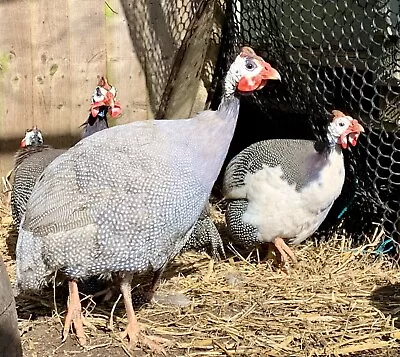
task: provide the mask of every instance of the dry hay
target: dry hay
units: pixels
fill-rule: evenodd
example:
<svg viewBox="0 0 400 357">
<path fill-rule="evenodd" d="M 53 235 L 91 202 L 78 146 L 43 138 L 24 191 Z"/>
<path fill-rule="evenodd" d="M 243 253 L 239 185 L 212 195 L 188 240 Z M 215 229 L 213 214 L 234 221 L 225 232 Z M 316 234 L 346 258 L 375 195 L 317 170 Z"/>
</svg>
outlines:
<svg viewBox="0 0 400 357">
<path fill-rule="evenodd" d="M 287 274 L 275 268 L 269 263 L 259 263 L 252 258 L 232 256 L 224 261 L 215 263 L 204 254 L 187 253 L 177 258 L 167 270 L 158 291 L 159 295 L 183 294 L 190 299 L 188 306 L 174 306 L 156 303 L 142 307 L 138 312 L 139 321 L 147 334 L 161 337 L 170 340 L 171 344 L 165 344 L 168 356 L 335 356 L 339 355 L 366 356 L 388 356 L 390 351 L 397 356 L 400 346 L 400 330 L 396 328 L 400 302 L 399 271 L 386 259 L 365 253 L 367 249 L 376 245 L 377 239 L 364 249 L 348 250 L 349 239 L 336 237 L 330 241 L 317 244 L 310 241 L 294 249 L 300 262 Z M 85 310 L 89 347 L 82 351 L 70 337 L 68 344 L 60 345 L 61 320 L 65 315 L 65 300 L 57 290 L 55 314 L 52 291 L 48 290 L 41 297 L 35 296 L 18 300 L 22 337 L 26 356 L 124 356 L 128 355 L 143 356 L 148 354 L 139 350 L 129 351 L 125 343 L 120 340 L 116 332 L 122 330 L 126 323 L 121 301 L 113 314 L 115 324 L 114 333 L 110 332 L 109 321 L 113 303 L 96 305 L 90 301 Z M 1 237 L 1 255 L 8 251 L 3 245 L 9 234 L 9 220 L 3 216 L 5 222 L 2 226 Z M 48 331 L 55 344 L 49 345 L 43 334 L 35 335 L 35 331 Z M 7 264 L 13 279 L 13 263 L 9 260 Z M 221 216 L 214 211 L 220 221 Z"/>
</svg>

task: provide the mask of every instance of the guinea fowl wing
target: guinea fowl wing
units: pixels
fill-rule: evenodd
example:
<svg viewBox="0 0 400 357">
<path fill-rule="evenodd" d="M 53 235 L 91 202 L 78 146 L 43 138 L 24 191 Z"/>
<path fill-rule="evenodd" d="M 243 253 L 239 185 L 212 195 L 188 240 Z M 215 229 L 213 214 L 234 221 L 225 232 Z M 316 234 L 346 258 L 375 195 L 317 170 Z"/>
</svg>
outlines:
<svg viewBox="0 0 400 357">
<path fill-rule="evenodd" d="M 15 225 L 19 227 L 21 220 L 26 209 L 26 205 L 37 178 L 49 164 L 65 150 L 59 149 L 54 149 L 50 147 L 39 148 L 38 149 L 26 151 L 25 155 L 21 155 L 16 160 L 13 186 L 12 190 L 11 201 L 12 214 Z"/>
<path fill-rule="evenodd" d="M 246 179 L 249 174 L 254 174 L 265 168 L 271 168 L 280 166 L 282 170 L 282 179 L 286 181 L 289 185 L 295 184 L 298 191 L 308 184 L 313 178 L 313 174 L 319 161 L 318 154 L 315 150 L 313 141 L 305 140 L 297 140 L 275 139 L 257 142 L 247 147 L 232 159 L 228 165 L 224 174 L 223 191 L 224 196 L 229 199 L 237 199 L 246 198 L 247 194 L 246 185 Z"/>
</svg>

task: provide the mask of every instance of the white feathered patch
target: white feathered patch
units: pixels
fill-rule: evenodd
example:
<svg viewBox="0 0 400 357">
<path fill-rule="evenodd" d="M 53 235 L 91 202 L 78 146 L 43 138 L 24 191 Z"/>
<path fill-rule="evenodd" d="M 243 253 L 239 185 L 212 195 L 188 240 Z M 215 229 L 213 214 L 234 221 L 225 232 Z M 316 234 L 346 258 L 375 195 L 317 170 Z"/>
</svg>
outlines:
<svg viewBox="0 0 400 357">
<path fill-rule="evenodd" d="M 340 194 L 344 181 L 343 157 L 339 150 L 328 156 L 326 163 L 310 183 L 300 191 L 296 191 L 296 184 L 290 185 L 283 178 L 282 166 L 271 167 L 264 165 L 263 169 L 253 174 L 248 174 L 245 179 L 245 193 L 249 203 L 248 208 L 243 217 L 243 221 L 257 227 L 264 242 L 271 242 L 275 237 L 290 238 L 295 245 L 310 236 L 319 226 L 325 218 L 334 201 Z"/>
</svg>

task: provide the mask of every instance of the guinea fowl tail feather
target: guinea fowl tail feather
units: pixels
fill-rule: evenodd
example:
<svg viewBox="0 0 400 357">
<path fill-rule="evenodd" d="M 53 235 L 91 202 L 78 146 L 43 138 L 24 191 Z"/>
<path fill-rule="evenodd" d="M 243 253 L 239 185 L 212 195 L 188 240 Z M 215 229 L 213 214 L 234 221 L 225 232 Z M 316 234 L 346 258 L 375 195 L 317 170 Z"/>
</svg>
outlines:
<svg viewBox="0 0 400 357">
<path fill-rule="evenodd" d="M 22 290 L 32 290 L 34 291 L 40 289 L 45 283 L 44 279 L 50 274 L 42 258 L 42 247 L 43 243 L 42 240 L 36 238 L 32 232 L 26 231 L 21 228 L 17 242 L 16 251 L 16 256 L 22 256 L 25 258 L 19 260 L 16 266 L 16 280 L 17 282 L 15 290 L 17 294 Z"/>
</svg>

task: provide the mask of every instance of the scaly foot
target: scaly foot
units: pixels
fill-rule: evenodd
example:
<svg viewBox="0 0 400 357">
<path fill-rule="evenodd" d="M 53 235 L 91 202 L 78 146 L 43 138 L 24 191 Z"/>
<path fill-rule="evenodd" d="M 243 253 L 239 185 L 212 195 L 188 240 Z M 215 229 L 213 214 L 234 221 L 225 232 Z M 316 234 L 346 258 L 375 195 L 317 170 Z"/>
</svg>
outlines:
<svg viewBox="0 0 400 357">
<path fill-rule="evenodd" d="M 135 315 L 132 302 L 131 289 L 132 273 L 126 273 L 123 278 L 120 286 L 121 290 L 124 300 L 125 307 L 127 315 L 128 323 L 126 330 L 122 333 L 121 337 L 123 338 L 128 337 L 130 341 L 130 346 L 133 347 L 139 343 L 150 348 L 153 352 L 157 353 L 161 353 L 166 355 L 165 350 L 157 343 L 151 339 L 140 332 L 139 324 Z"/>
<path fill-rule="evenodd" d="M 81 345 L 84 346 L 86 345 L 86 338 L 84 333 L 83 324 L 83 318 L 81 309 L 81 305 L 79 295 L 77 284 L 75 281 L 69 281 L 69 302 L 68 311 L 66 316 L 64 325 L 62 342 L 65 342 L 68 336 L 70 329 L 72 323 L 75 329 L 78 340 Z"/>
<path fill-rule="evenodd" d="M 129 323 L 125 331 L 120 334 L 122 339 L 128 337 L 130 343 L 129 344 L 131 348 L 135 347 L 138 344 L 148 347 L 152 352 L 166 355 L 165 349 L 154 340 L 158 340 L 158 342 L 165 342 L 165 339 L 158 339 L 155 337 L 149 337 L 140 332 L 139 325 L 137 324 L 131 325 Z"/>
<path fill-rule="evenodd" d="M 274 239 L 273 243 L 276 250 L 280 253 L 281 257 L 281 262 L 284 268 L 287 270 L 289 269 L 289 260 L 291 260 L 295 265 L 297 262 L 297 260 L 294 254 L 291 249 L 287 246 L 283 239 L 279 237 L 278 237 Z"/>
</svg>

